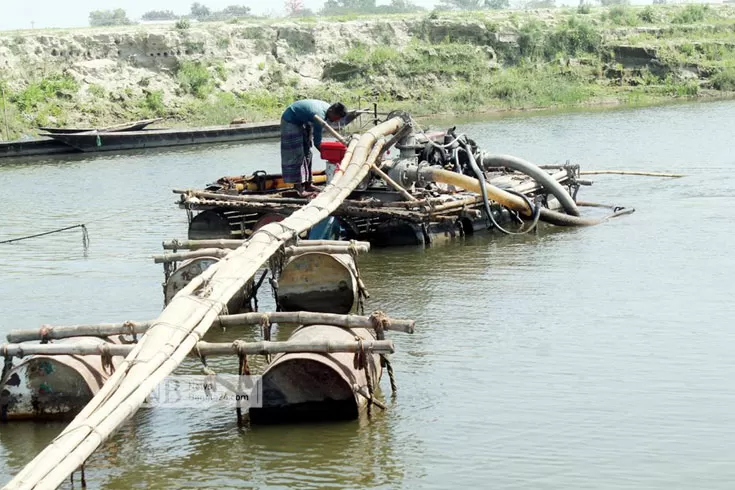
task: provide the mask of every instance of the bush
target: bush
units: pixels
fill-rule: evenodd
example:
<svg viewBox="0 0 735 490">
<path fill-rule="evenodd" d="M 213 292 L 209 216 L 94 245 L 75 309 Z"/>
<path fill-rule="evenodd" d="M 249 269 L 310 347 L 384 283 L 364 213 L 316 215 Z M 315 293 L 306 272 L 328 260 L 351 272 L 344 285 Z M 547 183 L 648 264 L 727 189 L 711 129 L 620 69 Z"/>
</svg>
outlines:
<svg viewBox="0 0 735 490">
<path fill-rule="evenodd" d="M 536 20 L 532 20 L 520 27 L 518 42 L 520 50 L 521 56 L 531 59 L 535 59 L 543 54 L 543 47 L 545 34 L 543 28 L 543 23 Z"/>
<path fill-rule="evenodd" d="M 709 5 L 690 4 L 680 11 L 678 13 L 672 20 L 673 23 L 682 24 L 690 24 L 704 21 L 706 15 L 709 11 Z"/>
<path fill-rule="evenodd" d="M 586 15 L 591 13 L 591 5 L 588 3 L 582 2 L 584 3 L 580 3 L 576 11 L 580 14 Z"/>
<path fill-rule="evenodd" d="M 613 5 L 608 11 L 607 16 L 610 22 L 616 25 L 626 25 L 630 26 L 638 24 L 638 18 L 627 5 L 621 4 L 617 5 Z"/>
<path fill-rule="evenodd" d="M 711 79 L 712 85 L 715 89 L 723 91 L 735 91 L 735 68 L 729 68 L 714 75 Z"/>
<path fill-rule="evenodd" d="M 200 62 L 184 61 L 179 65 L 176 76 L 180 86 L 184 92 L 195 96 L 199 98 L 205 98 L 212 90 L 214 86 L 211 74 L 206 66 Z"/>
<path fill-rule="evenodd" d="M 175 24 L 175 28 L 181 30 L 185 30 L 190 28 L 191 24 L 189 20 L 185 18 L 180 18 Z"/>
<path fill-rule="evenodd" d="M 62 98 L 69 99 L 78 91 L 79 86 L 75 79 L 67 75 L 57 74 L 53 74 L 39 81 L 33 82 L 27 86 L 24 90 L 10 97 L 10 101 L 16 104 L 16 105 L 21 112 L 27 112 L 36 108 L 50 101 L 49 99 Z"/>
<path fill-rule="evenodd" d="M 656 11 L 651 5 L 648 5 L 639 12 L 638 13 L 638 18 L 642 21 L 648 23 L 652 23 L 656 22 L 657 18 Z"/>
<path fill-rule="evenodd" d="M 545 48 L 545 53 L 548 59 L 553 59 L 559 55 L 574 56 L 580 53 L 599 53 L 602 46 L 602 36 L 595 26 L 588 22 L 571 16 L 566 22 L 560 24 L 553 33 L 548 36 Z"/>
<path fill-rule="evenodd" d="M 143 107 L 151 112 L 154 116 L 161 116 L 165 115 L 166 111 L 166 107 L 163 100 L 163 94 L 161 90 L 146 92 L 145 98 L 143 102 Z"/>
</svg>

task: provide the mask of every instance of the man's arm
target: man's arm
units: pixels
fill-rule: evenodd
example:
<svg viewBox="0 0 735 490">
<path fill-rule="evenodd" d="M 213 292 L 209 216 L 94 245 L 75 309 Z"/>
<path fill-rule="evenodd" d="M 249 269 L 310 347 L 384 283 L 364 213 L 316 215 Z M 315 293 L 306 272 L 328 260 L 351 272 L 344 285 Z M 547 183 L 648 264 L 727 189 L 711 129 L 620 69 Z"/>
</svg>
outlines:
<svg viewBox="0 0 735 490">
<path fill-rule="evenodd" d="M 315 120 L 313 122 L 313 137 L 314 145 L 319 151 L 322 140 L 322 135 L 323 129 L 322 124 Z"/>
</svg>

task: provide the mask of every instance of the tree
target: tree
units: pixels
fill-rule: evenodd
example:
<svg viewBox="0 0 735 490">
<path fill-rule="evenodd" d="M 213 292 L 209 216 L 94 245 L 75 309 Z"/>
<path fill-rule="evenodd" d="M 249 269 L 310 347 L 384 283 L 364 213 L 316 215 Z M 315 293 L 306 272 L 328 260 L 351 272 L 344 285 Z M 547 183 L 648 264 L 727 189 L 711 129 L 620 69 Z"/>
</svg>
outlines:
<svg viewBox="0 0 735 490">
<path fill-rule="evenodd" d="M 202 20 L 206 19 L 211 16 L 211 12 L 209 8 L 202 4 L 196 2 L 191 5 L 191 16 L 198 20 Z"/>
<path fill-rule="evenodd" d="M 251 11 L 250 7 L 239 5 L 231 5 L 217 13 L 227 18 L 240 17 L 245 17 L 250 15 Z"/>
<path fill-rule="evenodd" d="M 509 0 L 484 0 L 484 7 L 490 9 L 495 10 L 499 10 L 508 9 L 510 6 Z M 553 0 L 549 0 L 553 5 Z"/>
<path fill-rule="evenodd" d="M 337 15 L 347 13 L 372 13 L 377 11 L 376 0 L 327 0 L 321 12 L 323 15 Z"/>
<path fill-rule="evenodd" d="M 424 8 L 415 4 L 409 0 L 391 0 L 391 4 L 387 6 L 383 6 L 377 7 L 382 11 L 389 13 L 411 13 L 415 12 L 424 11 Z"/>
<path fill-rule="evenodd" d="M 303 0 L 286 0 L 285 5 L 286 11 L 289 16 L 296 16 L 300 15 L 300 12 L 304 10 Z"/>
<path fill-rule="evenodd" d="M 440 7 L 461 10 L 480 10 L 483 5 L 483 0 L 441 0 Z"/>
<path fill-rule="evenodd" d="M 556 4 L 555 0 L 528 0 L 522 8 L 529 9 L 551 9 L 556 8 Z"/>
<path fill-rule="evenodd" d="M 124 9 L 116 9 L 114 10 L 98 10 L 90 12 L 89 19 L 90 26 L 103 26 L 126 25 L 133 24 L 128 18 Z"/>
<path fill-rule="evenodd" d="M 174 20 L 178 18 L 171 10 L 154 10 L 144 13 L 141 17 L 142 20 L 152 21 L 165 20 Z"/>
</svg>

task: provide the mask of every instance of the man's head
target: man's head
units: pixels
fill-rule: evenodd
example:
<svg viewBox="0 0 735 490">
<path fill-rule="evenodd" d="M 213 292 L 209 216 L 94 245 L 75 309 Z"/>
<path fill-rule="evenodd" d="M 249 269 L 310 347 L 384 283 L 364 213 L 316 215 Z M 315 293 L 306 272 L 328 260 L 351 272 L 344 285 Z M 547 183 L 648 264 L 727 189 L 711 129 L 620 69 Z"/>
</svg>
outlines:
<svg viewBox="0 0 735 490">
<path fill-rule="evenodd" d="M 326 116 L 328 122 L 333 122 L 337 121 L 346 116 L 347 113 L 345 105 L 340 102 L 336 102 L 327 109 Z"/>
</svg>

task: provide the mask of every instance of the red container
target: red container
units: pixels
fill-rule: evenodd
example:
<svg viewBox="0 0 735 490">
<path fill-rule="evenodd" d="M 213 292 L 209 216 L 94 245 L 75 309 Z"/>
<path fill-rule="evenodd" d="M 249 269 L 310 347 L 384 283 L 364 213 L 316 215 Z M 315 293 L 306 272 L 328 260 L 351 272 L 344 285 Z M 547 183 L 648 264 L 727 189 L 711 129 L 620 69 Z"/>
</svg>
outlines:
<svg viewBox="0 0 735 490">
<path fill-rule="evenodd" d="M 331 163 L 335 164 L 339 164 L 342 160 L 346 152 L 346 146 L 342 143 L 338 141 L 323 141 L 320 146 L 320 150 L 321 158 Z"/>
</svg>

